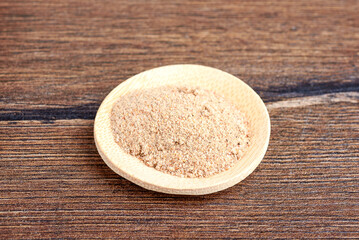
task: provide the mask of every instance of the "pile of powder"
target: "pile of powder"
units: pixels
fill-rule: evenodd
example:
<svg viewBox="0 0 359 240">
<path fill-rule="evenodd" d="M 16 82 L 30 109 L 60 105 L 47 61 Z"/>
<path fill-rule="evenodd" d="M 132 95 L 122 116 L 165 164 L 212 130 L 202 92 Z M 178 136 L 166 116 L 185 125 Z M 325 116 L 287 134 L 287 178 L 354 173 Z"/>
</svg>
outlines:
<svg viewBox="0 0 359 240">
<path fill-rule="evenodd" d="M 237 161 L 242 157 L 245 149 L 249 143 L 249 135 L 248 124 L 242 113 L 226 100 L 212 92 L 198 88 L 167 86 L 144 90 L 138 90 L 125 95 L 116 102 L 112 110 L 111 123 L 116 142 L 128 153 L 140 159 L 147 165 L 163 172 L 182 177 L 207 177 L 229 169 Z"/>
</svg>

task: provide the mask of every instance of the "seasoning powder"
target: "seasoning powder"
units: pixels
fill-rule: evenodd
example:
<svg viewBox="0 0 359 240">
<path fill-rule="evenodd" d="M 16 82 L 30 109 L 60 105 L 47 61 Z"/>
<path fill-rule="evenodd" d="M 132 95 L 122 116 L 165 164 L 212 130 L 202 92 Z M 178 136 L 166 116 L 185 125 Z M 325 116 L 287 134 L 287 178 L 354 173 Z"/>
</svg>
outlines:
<svg viewBox="0 0 359 240">
<path fill-rule="evenodd" d="M 114 105 L 111 116 L 111 122 L 115 140 L 124 151 L 140 159 L 147 165 L 165 173 L 181 177 L 196 178 L 207 177 L 227 170 L 240 160 L 249 143 L 249 135 L 248 124 L 244 116 L 238 109 L 223 98 L 216 94 L 207 90 L 196 88 L 167 86 L 164 87 L 135 91 L 121 97 Z"/>
</svg>

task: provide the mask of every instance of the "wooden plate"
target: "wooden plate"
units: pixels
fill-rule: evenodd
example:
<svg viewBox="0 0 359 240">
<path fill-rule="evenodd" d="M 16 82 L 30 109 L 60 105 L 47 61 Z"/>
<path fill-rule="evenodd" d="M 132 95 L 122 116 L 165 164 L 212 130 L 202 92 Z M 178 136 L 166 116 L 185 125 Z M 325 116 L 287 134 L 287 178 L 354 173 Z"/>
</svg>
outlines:
<svg viewBox="0 0 359 240">
<path fill-rule="evenodd" d="M 270 130 L 270 119 L 266 107 L 258 95 L 247 85 L 242 81 L 232 75 L 217 69 L 198 65 L 170 65 L 149 70 L 136 75 L 117 86 L 105 99 L 102 103 L 97 113 L 94 126 L 94 137 L 97 148 L 101 156 L 107 165 L 114 171 L 123 177 L 147 189 L 165 193 L 188 195 L 199 195 L 212 193 L 225 189 L 234 185 L 242 180 L 252 173 L 264 157 L 269 142 Z M 158 87 L 165 85 L 183 85 L 200 87 L 214 91 L 222 95 L 234 104 L 242 111 L 246 114 L 250 124 L 251 136 L 251 143 L 244 156 L 238 163 L 227 171 L 207 178 L 183 178 L 166 174 L 146 165 L 139 159 L 124 152 L 115 141 L 111 129 L 110 114 L 114 103 L 122 96 L 127 93 L 137 89 L 141 89 Z"/>
</svg>

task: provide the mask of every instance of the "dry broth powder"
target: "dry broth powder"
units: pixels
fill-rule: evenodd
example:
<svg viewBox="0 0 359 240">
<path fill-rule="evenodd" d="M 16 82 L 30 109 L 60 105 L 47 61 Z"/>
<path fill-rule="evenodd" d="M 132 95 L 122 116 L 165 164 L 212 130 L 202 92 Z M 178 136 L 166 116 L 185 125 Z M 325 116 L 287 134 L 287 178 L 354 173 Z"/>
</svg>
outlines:
<svg viewBox="0 0 359 240">
<path fill-rule="evenodd" d="M 126 152 L 140 159 L 147 165 L 163 172 L 177 176 L 193 178 L 198 177 L 207 177 L 229 169 L 240 159 L 249 143 L 248 123 L 241 112 L 223 98 L 212 92 L 199 88 L 166 86 L 144 90 L 138 90 L 125 95 L 116 102 L 112 110 L 111 122 L 115 140 Z"/>
</svg>

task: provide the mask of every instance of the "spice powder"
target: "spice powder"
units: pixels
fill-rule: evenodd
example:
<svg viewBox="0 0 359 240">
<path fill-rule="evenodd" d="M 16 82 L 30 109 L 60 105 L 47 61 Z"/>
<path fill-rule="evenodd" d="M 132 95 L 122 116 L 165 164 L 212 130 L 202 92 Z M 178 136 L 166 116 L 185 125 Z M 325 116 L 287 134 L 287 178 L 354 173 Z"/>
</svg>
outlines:
<svg viewBox="0 0 359 240">
<path fill-rule="evenodd" d="M 165 173 L 181 177 L 194 178 L 208 177 L 227 170 L 241 159 L 250 142 L 248 124 L 243 113 L 222 97 L 213 92 L 199 88 L 167 86 L 157 88 L 134 91 L 123 96 L 115 103 L 111 113 L 111 123 L 115 140 L 124 151 L 140 159 L 147 165 Z"/>
</svg>

